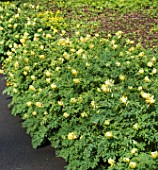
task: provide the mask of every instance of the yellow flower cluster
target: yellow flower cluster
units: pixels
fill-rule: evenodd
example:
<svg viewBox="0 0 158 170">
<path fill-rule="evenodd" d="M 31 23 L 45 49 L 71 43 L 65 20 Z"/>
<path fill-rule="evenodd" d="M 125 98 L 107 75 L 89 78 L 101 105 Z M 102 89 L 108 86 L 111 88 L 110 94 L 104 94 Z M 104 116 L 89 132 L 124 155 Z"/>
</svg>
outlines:
<svg viewBox="0 0 158 170">
<path fill-rule="evenodd" d="M 45 11 L 43 12 L 39 12 L 37 16 L 37 17 L 41 18 L 44 24 L 48 26 L 51 26 L 53 22 L 54 23 L 56 23 L 54 24 L 59 23 L 57 22 L 64 20 L 62 19 L 64 18 L 59 16 L 60 12 L 61 11 L 57 11 L 55 14 L 51 11 Z"/>
</svg>

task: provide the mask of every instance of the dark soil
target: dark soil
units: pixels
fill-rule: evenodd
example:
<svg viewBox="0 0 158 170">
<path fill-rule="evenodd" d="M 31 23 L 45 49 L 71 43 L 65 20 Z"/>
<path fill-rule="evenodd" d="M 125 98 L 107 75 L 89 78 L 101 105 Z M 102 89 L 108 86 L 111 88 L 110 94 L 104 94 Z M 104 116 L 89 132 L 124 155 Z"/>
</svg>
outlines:
<svg viewBox="0 0 158 170">
<path fill-rule="evenodd" d="M 108 12 L 106 11 L 104 15 L 104 13 L 100 14 L 97 18 L 100 22 L 99 28 L 98 31 L 105 31 L 113 34 L 119 30 L 123 31 L 128 37 L 138 42 L 138 39 L 141 39 L 142 45 L 145 47 L 149 47 L 156 48 L 154 47 L 158 46 L 158 17 L 156 17 L 154 18 L 141 13 L 130 13 L 123 15 L 122 16 L 117 13 L 114 14 L 109 11 Z M 157 31 L 155 28 L 157 25 Z"/>
<path fill-rule="evenodd" d="M 120 30 L 123 31 L 126 36 L 131 39 L 135 41 L 136 43 L 141 42 L 144 48 L 153 48 L 158 47 L 158 14 L 154 15 L 156 16 L 151 16 L 144 13 L 140 12 L 134 12 L 123 14 L 115 10 L 107 9 L 101 12 L 98 12 L 94 10 L 90 11 L 91 10 L 87 7 L 83 7 L 83 9 L 81 10 L 82 9 L 78 10 L 83 12 L 80 13 L 82 14 L 78 14 L 78 11 L 71 11 L 72 10 L 67 11 L 65 16 L 68 18 L 73 22 L 74 18 L 81 21 L 85 21 L 88 23 L 86 24 L 91 23 L 91 25 L 95 25 L 95 23 L 100 23 L 95 27 L 91 26 L 95 29 L 94 32 L 104 33 L 108 33 L 113 34 Z"/>
</svg>

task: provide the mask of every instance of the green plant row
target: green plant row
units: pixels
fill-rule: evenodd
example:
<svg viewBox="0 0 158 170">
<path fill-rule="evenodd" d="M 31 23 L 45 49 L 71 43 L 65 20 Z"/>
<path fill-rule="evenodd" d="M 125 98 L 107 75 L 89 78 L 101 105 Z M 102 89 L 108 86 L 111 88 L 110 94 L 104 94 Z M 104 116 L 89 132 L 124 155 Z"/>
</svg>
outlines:
<svg viewBox="0 0 158 170">
<path fill-rule="evenodd" d="M 27 133 L 32 137 L 32 142 L 33 148 L 37 148 L 48 139 L 57 152 L 57 155 L 62 157 L 68 162 L 67 170 L 92 170 L 129 170 L 133 169 L 142 170 L 156 170 L 158 166 L 158 102 L 158 94 L 157 90 L 158 84 L 158 53 L 154 53 L 151 49 L 144 49 L 139 43 L 135 45 L 135 42 L 127 38 L 122 31 L 118 31 L 114 36 L 107 34 L 104 39 L 97 33 L 93 36 L 89 34 L 83 34 L 81 30 L 76 26 L 74 34 L 70 35 L 69 26 L 66 20 L 59 10 L 55 13 L 48 11 L 43 12 L 40 7 L 29 5 L 26 3 L 18 6 L 18 3 L 1 3 L 0 13 L 1 15 L 0 30 L 1 42 L 0 51 L 3 68 L 0 72 L 6 75 L 7 87 L 5 92 L 12 96 L 12 101 L 10 105 L 13 107 L 12 112 L 13 115 L 20 115 Z"/>
</svg>

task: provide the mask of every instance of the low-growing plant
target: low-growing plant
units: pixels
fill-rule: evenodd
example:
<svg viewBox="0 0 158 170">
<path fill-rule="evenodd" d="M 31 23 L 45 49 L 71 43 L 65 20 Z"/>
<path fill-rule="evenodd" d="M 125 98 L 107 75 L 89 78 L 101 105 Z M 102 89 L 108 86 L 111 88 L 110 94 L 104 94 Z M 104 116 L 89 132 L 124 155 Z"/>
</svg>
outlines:
<svg viewBox="0 0 158 170">
<path fill-rule="evenodd" d="M 7 87 L 5 92 L 12 96 L 12 101 L 10 105 L 13 107 L 12 112 L 13 115 L 20 115 L 23 121 L 23 126 L 32 138 L 32 144 L 35 149 L 43 144 L 45 140 L 49 140 L 52 146 L 56 148 L 57 155 L 62 157 L 68 162 L 67 170 L 92 170 L 128 170 L 133 169 L 142 170 L 146 169 L 151 170 L 156 170 L 158 166 L 158 105 L 157 86 L 158 88 L 158 53 L 150 49 L 144 49 L 139 42 L 137 45 L 134 41 L 127 38 L 122 31 L 117 31 L 113 37 L 111 34 L 105 34 L 103 39 L 97 32 L 95 35 L 85 34 L 77 25 L 74 29 L 74 34 L 70 33 L 66 20 L 62 17 L 60 12 L 53 13 L 49 11 L 45 12 L 36 9 L 34 13 L 28 21 L 26 12 L 18 13 L 20 16 L 18 22 L 23 24 L 16 28 L 5 26 L 14 20 L 13 13 L 21 10 L 16 6 L 6 6 L 6 3 L 0 10 L 4 12 L 6 8 L 10 12 L 6 12 L 0 25 L 3 28 L 1 34 L 4 42 L 1 48 L 1 55 L 3 55 L 3 68 L 0 72 L 6 74 Z"/>
<path fill-rule="evenodd" d="M 48 49 L 46 45 L 42 50 L 38 43 L 44 38 L 43 35 L 37 40 L 31 42 L 27 41 L 25 45 L 20 46 L 18 56 L 10 57 L 5 60 L 3 68 L 8 76 L 9 87 L 5 90 L 13 97 L 12 103 L 14 106 L 12 112 L 15 115 L 20 114 L 24 120 L 23 125 L 32 138 L 32 143 L 34 148 L 40 146 L 45 139 L 49 139 L 53 147 L 57 149 L 59 156 L 61 156 L 69 163 L 66 169 L 117 169 L 122 168 L 126 169 L 135 168 L 140 169 L 147 168 L 153 170 L 157 167 L 157 114 L 157 62 L 158 56 L 149 50 L 142 49 L 140 44 L 133 46 L 134 41 L 121 39 L 122 33 L 117 31 L 116 36 L 109 38 L 100 38 L 98 34 L 92 38 L 90 35 L 84 36 L 80 36 L 78 31 L 75 37 L 63 37 L 67 34 L 64 32 L 58 40 L 54 41 L 52 37 L 48 37 L 44 42 L 50 44 Z"/>
</svg>

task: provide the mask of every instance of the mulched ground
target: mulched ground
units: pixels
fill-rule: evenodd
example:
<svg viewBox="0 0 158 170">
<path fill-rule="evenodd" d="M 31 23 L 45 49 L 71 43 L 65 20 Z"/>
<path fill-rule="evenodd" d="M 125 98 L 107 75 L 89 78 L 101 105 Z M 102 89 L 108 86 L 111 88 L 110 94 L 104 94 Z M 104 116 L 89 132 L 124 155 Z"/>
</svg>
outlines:
<svg viewBox="0 0 158 170">
<path fill-rule="evenodd" d="M 129 13 L 122 15 L 115 13 L 110 12 L 112 11 L 105 11 L 104 15 L 103 13 L 97 16 L 96 20 L 100 21 L 100 25 L 99 30 L 106 31 L 110 31 L 108 32 L 114 33 L 120 30 L 124 32 L 124 34 L 128 35 L 128 37 L 138 42 L 138 39 L 141 38 L 142 45 L 146 48 L 150 47 L 152 48 L 156 48 L 154 47 L 158 46 L 158 16 L 152 17 L 154 16 L 149 16 L 142 13 L 136 12 Z"/>
<path fill-rule="evenodd" d="M 32 149 L 30 136 L 26 134 L 25 129 L 22 128 L 21 124 L 21 120 L 18 116 L 14 118 L 11 114 L 11 110 L 8 108 L 8 104 L 10 101 L 9 97 L 6 95 L 2 95 L 2 91 L 3 91 L 5 87 L 5 83 L 4 78 L 1 74 L 0 76 L 0 170 L 65 170 L 65 165 L 66 165 L 65 161 L 61 158 L 57 158 L 55 155 L 55 150 L 51 147 L 49 145 L 41 147 L 37 149 L 36 150 Z"/>
<path fill-rule="evenodd" d="M 74 17 L 75 18 L 81 21 L 84 20 L 88 23 L 92 22 L 91 26 L 96 23 L 100 23 L 95 27 L 94 25 L 94 32 L 98 33 L 109 33 L 113 35 L 114 34 L 118 31 L 123 31 L 126 36 L 131 39 L 135 41 L 135 43 L 141 42 L 144 48 L 151 48 L 155 49 L 158 45 L 158 13 L 153 16 L 146 14 L 139 11 L 137 12 L 130 12 L 123 14 L 115 10 L 109 9 L 104 9 L 104 11 L 100 12 L 91 11 L 88 7 L 82 7 L 84 8 L 79 11 L 83 11 L 82 15 L 74 15 L 78 12 L 71 11 L 67 11 L 66 16 L 68 18 L 72 21 Z"/>
</svg>

